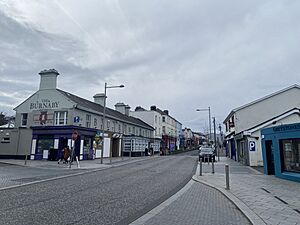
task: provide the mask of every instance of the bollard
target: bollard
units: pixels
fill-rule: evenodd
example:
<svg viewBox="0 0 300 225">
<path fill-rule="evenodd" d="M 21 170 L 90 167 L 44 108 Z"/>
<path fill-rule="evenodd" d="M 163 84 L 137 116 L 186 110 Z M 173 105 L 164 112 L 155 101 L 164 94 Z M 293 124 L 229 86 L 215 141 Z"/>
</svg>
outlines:
<svg viewBox="0 0 300 225">
<path fill-rule="evenodd" d="M 199 167 L 199 175 L 202 176 L 202 158 L 200 158 Z"/>
<path fill-rule="evenodd" d="M 214 160 L 212 156 L 211 160 L 212 158 L 212 174 L 216 173 L 215 172 L 214 164 Z"/>
<path fill-rule="evenodd" d="M 28 155 L 26 153 L 25 160 L 25 165 L 27 165 L 27 159 Z"/>
<path fill-rule="evenodd" d="M 229 166 L 227 163 L 225 166 L 225 170 L 226 184 L 226 189 L 229 190 L 230 190 L 229 179 Z"/>
</svg>

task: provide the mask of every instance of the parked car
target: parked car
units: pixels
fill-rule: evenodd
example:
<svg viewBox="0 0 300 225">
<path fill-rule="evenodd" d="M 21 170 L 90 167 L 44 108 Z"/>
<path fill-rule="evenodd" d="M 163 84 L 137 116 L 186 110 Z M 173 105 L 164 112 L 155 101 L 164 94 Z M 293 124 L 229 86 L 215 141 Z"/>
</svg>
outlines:
<svg viewBox="0 0 300 225">
<path fill-rule="evenodd" d="M 199 150 L 199 162 L 202 157 L 202 162 L 212 162 L 212 159 L 214 163 L 215 162 L 215 158 L 214 149 L 210 147 L 200 147 Z"/>
</svg>

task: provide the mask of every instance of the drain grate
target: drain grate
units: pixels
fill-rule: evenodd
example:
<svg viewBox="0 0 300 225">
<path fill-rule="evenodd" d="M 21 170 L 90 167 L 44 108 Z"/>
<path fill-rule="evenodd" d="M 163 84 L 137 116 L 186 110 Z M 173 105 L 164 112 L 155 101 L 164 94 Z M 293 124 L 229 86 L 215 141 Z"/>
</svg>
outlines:
<svg viewBox="0 0 300 225">
<path fill-rule="evenodd" d="M 271 192 L 264 188 L 261 188 L 262 190 L 268 193 L 272 193 Z"/>
<path fill-rule="evenodd" d="M 277 196 L 274 196 L 274 197 L 285 204 L 287 204 L 287 205 L 289 204 Z"/>
</svg>

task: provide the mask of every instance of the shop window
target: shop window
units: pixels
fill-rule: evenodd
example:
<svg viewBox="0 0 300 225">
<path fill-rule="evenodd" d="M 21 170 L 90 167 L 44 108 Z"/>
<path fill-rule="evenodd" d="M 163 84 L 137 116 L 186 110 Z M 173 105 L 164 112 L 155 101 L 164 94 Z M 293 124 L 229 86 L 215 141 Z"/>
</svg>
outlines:
<svg viewBox="0 0 300 225">
<path fill-rule="evenodd" d="M 55 123 L 53 124 L 58 125 L 67 125 L 67 120 L 68 112 L 66 111 L 62 111 L 64 112 L 55 112 Z"/>
<path fill-rule="evenodd" d="M 23 113 L 22 115 L 21 113 L 21 126 L 27 126 L 28 114 L 27 113 Z"/>
<path fill-rule="evenodd" d="M 86 155 L 88 159 L 93 159 L 92 143 L 92 139 L 89 137 L 84 137 L 83 148 L 83 154 Z"/>
<path fill-rule="evenodd" d="M 295 172 L 299 172 L 300 174 L 300 139 L 290 139 L 288 140 L 282 140 L 280 141 L 281 151 L 282 162 L 283 170 L 286 171 Z"/>
<path fill-rule="evenodd" d="M 50 136 L 46 135 L 41 135 L 38 140 L 37 145 L 36 154 L 43 154 L 44 149 L 45 150 L 49 150 L 48 151 L 52 148 L 54 148 L 54 141 L 53 136 L 49 135 Z"/>
</svg>

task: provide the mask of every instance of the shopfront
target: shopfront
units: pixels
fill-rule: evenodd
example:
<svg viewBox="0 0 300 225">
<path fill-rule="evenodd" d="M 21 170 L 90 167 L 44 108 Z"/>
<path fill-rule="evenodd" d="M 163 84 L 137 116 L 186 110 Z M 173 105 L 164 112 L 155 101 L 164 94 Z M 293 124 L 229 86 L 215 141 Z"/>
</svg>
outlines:
<svg viewBox="0 0 300 225">
<path fill-rule="evenodd" d="M 31 159 L 39 160 L 43 159 L 52 160 L 57 160 L 59 153 L 59 151 L 68 146 L 74 149 L 75 154 L 80 160 L 85 159 L 94 159 L 94 152 L 92 144 L 97 131 L 96 129 L 79 127 L 75 126 L 47 126 L 45 127 L 32 127 L 33 132 L 32 136 Z M 76 138 L 74 138 L 74 132 L 76 132 Z"/>
<path fill-rule="evenodd" d="M 261 131 L 262 137 L 263 158 L 264 162 L 264 173 L 270 175 L 274 174 L 276 176 L 281 178 L 295 181 L 300 182 L 300 122 L 295 124 L 291 124 L 278 126 L 264 129 Z"/>
</svg>

